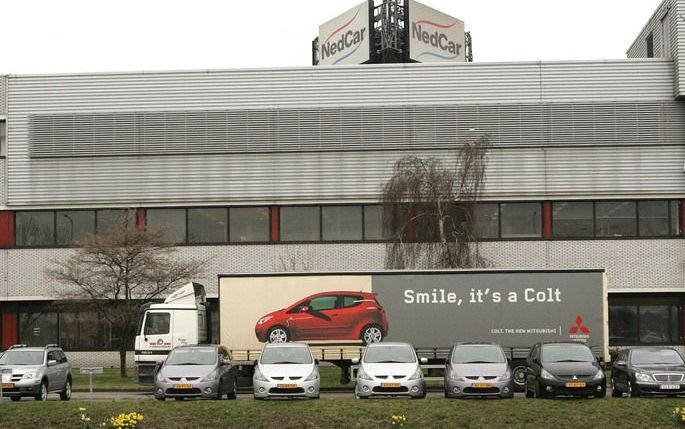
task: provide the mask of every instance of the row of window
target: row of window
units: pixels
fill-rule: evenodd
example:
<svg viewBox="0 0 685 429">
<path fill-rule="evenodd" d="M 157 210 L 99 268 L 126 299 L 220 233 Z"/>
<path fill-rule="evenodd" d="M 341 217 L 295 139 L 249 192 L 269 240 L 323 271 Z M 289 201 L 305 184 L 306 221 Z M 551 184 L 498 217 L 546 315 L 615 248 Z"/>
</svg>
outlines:
<svg viewBox="0 0 685 429">
<path fill-rule="evenodd" d="M 610 345 L 655 344 L 677 344 L 681 342 L 681 325 L 679 313 L 679 305 L 675 303 L 662 302 L 644 303 L 636 303 L 634 299 L 626 302 L 615 302 L 609 304 L 609 339 Z"/>
<path fill-rule="evenodd" d="M 553 238 L 667 237 L 680 235 L 679 214 L 679 200 L 630 200 L 626 201 L 577 201 L 553 202 L 551 220 Z M 201 208 L 163 208 L 147 209 L 145 215 L 148 228 L 162 228 L 176 244 L 258 243 L 272 241 L 271 211 L 269 207 L 205 207 Z M 292 242 L 383 241 L 392 238 L 392 233 L 383 227 L 382 210 L 379 205 L 318 205 L 314 206 L 279 206 L 279 242 Z M 115 210 L 85 210 L 19 211 L 15 213 L 15 244 L 20 247 L 45 246 L 68 246 L 77 244 L 93 234 L 106 232 L 125 220 L 135 225 L 135 211 L 119 209 Z M 542 202 L 508 203 L 477 203 L 474 215 L 476 236 L 483 239 L 541 238 L 543 226 Z M 419 222 L 416 226 L 416 237 L 422 237 Z"/>
</svg>

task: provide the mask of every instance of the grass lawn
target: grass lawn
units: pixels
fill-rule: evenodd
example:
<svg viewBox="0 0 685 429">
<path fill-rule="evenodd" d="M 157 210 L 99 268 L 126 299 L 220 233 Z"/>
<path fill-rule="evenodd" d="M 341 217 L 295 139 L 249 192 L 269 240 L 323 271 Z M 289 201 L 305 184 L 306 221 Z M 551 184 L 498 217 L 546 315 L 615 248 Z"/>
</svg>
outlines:
<svg viewBox="0 0 685 429">
<path fill-rule="evenodd" d="M 0 426 L 10 428 L 72 428 L 81 427 L 79 407 L 85 407 L 95 428 L 106 418 L 122 412 L 138 411 L 145 416 L 140 428 L 310 428 L 327 427 L 350 428 L 391 428 L 391 415 L 406 415 L 406 428 L 456 427 L 472 428 L 511 427 L 529 428 L 546 427 L 554 428 L 575 427 L 673 427 L 670 417 L 672 409 L 677 406 L 685 406 L 685 399 L 642 398 L 636 399 L 569 399 L 539 400 L 518 398 L 509 400 L 452 400 L 436 399 L 414 400 L 358 400 L 343 398 L 336 399 L 255 401 L 251 400 L 225 401 L 199 401 L 85 402 L 72 401 L 68 403 L 51 401 L 45 403 L 29 401 L 14 402 L 4 401 L 0 407 Z"/>
</svg>

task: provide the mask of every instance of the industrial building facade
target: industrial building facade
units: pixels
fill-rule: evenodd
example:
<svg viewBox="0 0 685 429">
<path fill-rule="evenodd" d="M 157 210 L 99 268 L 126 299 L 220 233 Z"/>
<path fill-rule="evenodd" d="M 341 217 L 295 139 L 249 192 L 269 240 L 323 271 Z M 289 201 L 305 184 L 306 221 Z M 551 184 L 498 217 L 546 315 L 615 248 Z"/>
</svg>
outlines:
<svg viewBox="0 0 685 429">
<path fill-rule="evenodd" d="M 392 173 L 393 163 L 405 155 L 431 156 L 452 164 L 458 145 L 486 136 L 491 144 L 478 220 L 482 252 L 496 268 L 607 268 L 609 289 L 610 345 L 683 345 L 685 319 L 685 102 L 685 25 L 675 17 L 685 11 L 685 0 L 665 0 L 628 52 L 629 59 L 600 61 L 324 66 L 300 68 L 0 76 L 0 316 L 2 349 L 18 341 L 31 344 L 60 343 L 75 362 L 115 364 L 116 340 L 98 314 L 87 311 L 51 311 L 49 305 L 66 287 L 47 278 L 44 269 L 72 252 L 74 244 L 88 235 L 106 230 L 121 216 L 130 216 L 141 226 L 167 226 L 177 244 L 179 256 L 209 259 L 204 277 L 197 279 L 216 298 L 218 274 L 243 272 L 380 270 L 385 267 L 386 237 L 378 204 L 381 189 Z"/>
</svg>

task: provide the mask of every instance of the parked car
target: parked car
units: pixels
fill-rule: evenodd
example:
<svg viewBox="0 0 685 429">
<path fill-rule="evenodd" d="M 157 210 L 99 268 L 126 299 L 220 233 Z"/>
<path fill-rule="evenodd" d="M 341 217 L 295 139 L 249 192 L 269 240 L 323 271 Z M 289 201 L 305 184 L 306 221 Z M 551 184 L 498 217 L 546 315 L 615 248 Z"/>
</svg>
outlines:
<svg viewBox="0 0 685 429">
<path fill-rule="evenodd" d="M 582 396 L 600 398 L 605 397 L 606 389 L 606 379 L 603 371 L 598 361 L 593 355 L 589 347 L 581 343 L 573 342 L 561 343 L 538 343 L 533 346 L 527 359 L 525 392 L 527 397 L 541 397 L 563 395 Z"/>
<path fill-rule="evenodd" d="M 620 351 L 613 362 L 611 370 L 612 396 L 618 397 L 625 393 L 632 397 L 637 397 L 643 394 L 668 395 L 677 395 L 685 393 L 685 363 L 682 357 L 674 348 L 633 348 Z"/>
<path fill-rule="evenodd" d="M 444 379 L 444 393 L 446 398 L 455 397 L 480 396 L 480 397 L 495 396 L 506 398 L 512 398 L 514 393 L 514 384 L 511 370 L 505 354 L 500 345 L 489 343 L 466 343 L 453 345 L 446 361 Z"/>
<path fill-rule="evenodd" d="M 356 380 L 355 391 L 355 398 L 364 399 L 374 396 L 408 396 L 414 398 L 424 398 L 426 394 L 426 385 L 420 364 L 428 363 L 425 358 L 419 359 L 413 347 L 409 343 L 392 342 L 368 344 L 361 359 L 356 358 L 352 360 L 352 364 L 359 364 Z"/>
<path fill-rule="evenodd" d="M 178 346 L 172 350 L 162 364 L 154 378 L 154 395 L 156 399 L 162 400 L 172 397 L 177 400 L 194 397 L 220 399 L 225 395 L 230 399 L 236 399 L 236 376 L 230 353 L 225 347 L 217 345 L 189 345 L 187 346 Z"/>
<path fill-rule="evenodd" d="M 292 341 L 325 340 L 360 340 L 365 344 L 380 342 L 388 334 L 388 325 L 385 312 L 373 293 L 346 291 L 318 293 L 307 297 L 286 308 L 272 312 L 258 319 L 255 328 L 255 332 L 259 341 L 274 343 Z"/>
<path fill-rule="evenodd" d="M 303 397 L 315 399 L 319 399 L 320 393 L 320 377 L 317 365 L 318 361 L 314 358 L 308 345 L 300 343 L 270 343 L 265 345 L 259 359 L 256 363 L 253 378 L 254 399 L 263 399 L 271 397 Z"/>
<path fill-rule="evenodd" d="M 50 392 L 58 392 L 61 400 L 70 400 L 72 391 L 72 380 L 71 365 L 62 349 L 55 344 L 50 344 L 43 347 L 30 347 L 23 345 L 12 345 L 0 358 L 0 371 L 10 369 L 11 373 L 1 375 L 3 397 L 10 397 L 12 401 L 17 401 L 24 397 L 33 397 L 37 400 L 46 401 Z"/>
</svg>

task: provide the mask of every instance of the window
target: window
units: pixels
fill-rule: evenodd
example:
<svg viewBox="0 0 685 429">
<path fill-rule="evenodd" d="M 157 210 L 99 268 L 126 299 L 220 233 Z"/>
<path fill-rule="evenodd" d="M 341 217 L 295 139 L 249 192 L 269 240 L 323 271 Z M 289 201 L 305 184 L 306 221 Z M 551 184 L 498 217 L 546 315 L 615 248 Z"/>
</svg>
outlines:
<svg viewBox="0 0 685 429">
<path fill-rule="evenodd" d="M 95 211 L 91 210 L 75 211 L 77 210 L 70 210 L 66 211 L 56 211 L 56 241 L 57 245 L 70 245 L 82 243 L 90 238 L 95 232 Z"/>
<path fill-rule="evenodd" d="M 381 205 L 366 205 L 363 207 L 364 227 L 364 240 L 377 240 L 392 239 L 392 233 L 387 229 L 383 229 L 383 209 Z"/>
<path fill-rule="evenodd" d="M 654 54 L 653 33 L 650 33 L 646 38 L 646 48 L 647 58 L 654 58 Z"/>
<path fill-rule="evenodd" d="M 15 228 L 16 246 L 43 246 L 54 245 L 55 239 L 55 215 L 53 211 L 35 211 L 31 212 L 16 212 L 15 219 L 16 224 Z"/>
<path fill-rule="evenodd" d="M 221 243 L 227 241 L 227 233 L 228 227 L 227 216 L 228 212 L 226 208 L 198 208 L 194 209 L 188 209 L 188 243 Z"/>
<path fill-rule="evenodd" d="M 320 210 L 319 206 L 309 207 L 282 207 L 280 211 L 280 229 L 281 241 L 320 241 Z"/>
<path fill-rule="evenodd" d="M 639 321 L 640 343 L 673 343 L 678 341 L 677 331 L 677 307 L 670 305 L 639 305 Z"/>
<path fill-rule="evenodd" d="M 314 311 L 331 310 L 336 308 L 337 296 L 321 296 L 311 300 L 309 304 L 310 311 Z"/>
<path fill-rule="evenodd" d="M 170 330 L 170 313 L 154 313 L 148 312 L 146 316 L 145 322 L 144 335 L 161 335 L 168 334 Z"/>
<path fill-rule="evenodd" d="M 541 203 L 502 203 L 500 207 L 501 213 L 501 238 L 508 238 L 535 237 L 541 237 L 541 225 L 542 221 L 541 212 Z"/>
<path fill-rule="evenodd" d="M 476 237 L 481 238 L 499 238 L 499 205 L 496 203 L 484 203 L 482 204 L 476 204 L 474 211 L 474 228 Z"/>
<path fill-rule="evenodd" d="M 639 225 L 639 235 L 648 237 L 665 236 L 669 235 L 669 201 L 639 201 L 638 205 Z"/>
<path fill-rule="evenodd" d="M 7 136 L 6 127 L 6 121 L 4 120 L 0 120 L 0 156 L 6 156 L 6 134 Z"/>
<path fill-rule="evenodd" d="M 553 231 L 554 237 L 592 237 L 594 233 L 593 226 L 593 202 L 554 202 L 552 207 Z"/>
<path fill-rule="evenodd" d="M 19 313 L 19 336 L 20 342 L 32 346 L 44 346 L 47 344 L 54 344 L 58 342 L 58 314 L 49 312 L 35 312 L 31 313 Z"/>
<path fill-rule="evenodd" d="M 186 210 L 181 208 L 179 209 L 146 209 L 146 218 L 147 228 L 150 230 L 163 230 L 169 240 L 173 240 L 174 243 L 186 243 Z"/>
<path fill-rule="evenodd" d="M 59 319 L 60 345 L 67 350 L 112 350 L 110 325 L 96 312 L 68 312 L 59 314 Z"/>
<path fill-rule="evenodd" d="M 629 237 L 636 236 L 637 230 L 636 204 L 635 201 L 612 201 L 608 202 L 599 202 L 595 203 L 595 210 L 596 222 L 595 224 L 597 237 Z"/>
<path fill-rule="evenodd" d="M 343 240 L 357 241 L 362 239 L 362 206 L 324 206 L 321 208 L 322 226 L 322 237 L 324 241 L 345 241 Z"/>
<path fill-rule="evenodd" d="M 361 296 L 343 296 L 343 302 L 342 307 L 344 308 L 348 308 L 355 307 L 361 304 L 363 299 Z"/>
<path fill-rule="evenodd" d="M 229 218 L 230 226 L 229 237 L 231 242 L 268 242 L 270 239 L 270 216 L 268 207 L 246 207 L 242 208 L 229 208 Z"/>
<path fill-rule="evenodd" d="M 609 338 L 610 344 L 630 344 L 638 342 L 637 315 L 637 305 L 609 305 Z"/>
<path fill-rule="evenodd" d="M 669 14 L 667 13 L 661 20 L 661 53 L 660 57 L 665 58 L 671 58 L 671 53 L 670 32 L 671 34 L 670 27 Z"/>
<path fill-rule="evenodd" d="M 667 297 L 641 297 L 630 297 L 610 298 L 609 307 L 609 323 L 610 345 L 664 344 L 676 344 L 680 342 L 679 299 Z"/>
<path fill-rule="evenodd" d="M 680 201 L 670 201 L 670 231 L 671 235 L 676 236 L 680 235 Z"/>
<path fill-rule="evenodd" d="M 96 232 L 99 234 L 107 234 L 120 228 L 126 227 L 127 228 L 136 228 L 136 219 L 135 210 L 119 209 L 104 209 L 102 210 L 97 210 Z"/>
</svg>

